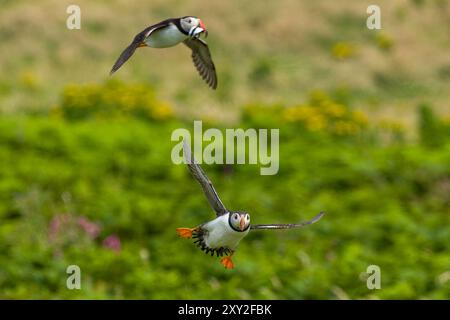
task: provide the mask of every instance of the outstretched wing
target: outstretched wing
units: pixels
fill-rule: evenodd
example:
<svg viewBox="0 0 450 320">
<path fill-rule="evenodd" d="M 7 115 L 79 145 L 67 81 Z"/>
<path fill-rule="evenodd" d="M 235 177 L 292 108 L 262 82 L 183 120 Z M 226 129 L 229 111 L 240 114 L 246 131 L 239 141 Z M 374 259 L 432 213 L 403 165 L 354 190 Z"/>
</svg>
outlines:
<svg viewBox="0 0 450 320">
<path fill-rule="evenodd" d="M 148 37 L 153 31 L 166 27 L 168 24 L 168 20 L 162 22 L 155 25 L 150 26 L 141 32 L 137 34 L 131 43 L 121 54 L 110 71 L 110 76 L 119 69 L 134 53 L 137 48 L 143 43 L 144 39 Z"/>
<path fill-rule="evenodd" d="M 194 64 L 202 78 L 204 79 L 211 88 L 216 89 L 217 85 L 217 78 L 215 66 L 212 60 L 209 49 L 206 42 L 199 38 L 195 37 L 193 38 L 189 38 L 184 41 L 184 44 L 189 47 L 192 51 L 192 57 Z"/>
<path fill-rule="evenodd" d="M 189 169 L 192 174 L 200 184 L 202 187 L 207 199 L 211 206 L 215 211 L 217 217 L 228 213 L 228 211 L 223 204 L 214 188 L 213 184 L 208 178 L 205 173 L 196 161 L 189 147 L 185 141 L 183 141 L 183 146 L 185 159 Z"/>
<path fill-rule="evenodd" d="M 320 220 L 325 213 L 321 212 L 316 216 L 312 219 L 307 221 L 294 224 L 268 224 L 264 225 L 260 224 L 256 225 L 251 225 L 251 230 L 275 229 L 288 229 L 304 227 L 304 226 L 312 224 Z"/>
</svg>

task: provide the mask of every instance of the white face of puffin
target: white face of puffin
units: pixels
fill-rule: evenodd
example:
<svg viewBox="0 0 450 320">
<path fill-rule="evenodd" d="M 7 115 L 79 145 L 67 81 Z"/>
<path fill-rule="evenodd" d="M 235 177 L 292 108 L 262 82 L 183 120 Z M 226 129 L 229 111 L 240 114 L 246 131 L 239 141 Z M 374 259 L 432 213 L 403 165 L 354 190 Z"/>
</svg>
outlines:
<svg viewBox="0 0 450 320">
<path fill-rule="evenodd" d="M 201 19 L 194 17 L 185 17 L 180 20 L 180 23 L 183 29 L 187 32 L 190 37 L 199 37 L 202 32 L 204 32 L 206 37 L 207 35 L 207 31 L 205 26 Z"/>
<path fill-rule="evenodd" d="M 244 212 L 233 212 L 228 214 L 222 215 L 213 220 L 202 225 L 202 228 L 208 231 L 205 237 L 204 236 L 205 244 L 210 248 L 217 248 L 226 247 L 234 251 L 241 239 L 245 237 L 250 232 L 250 216 Z"/>
<path fill-rule="evenodd" d="M 249 227 L 250 223 L 250 216 L 248 213 L 240 212 L 235 212 L 230 215 L 229 222 L 233 229 L 243 231 L 247 229 Z"/>
</svg>

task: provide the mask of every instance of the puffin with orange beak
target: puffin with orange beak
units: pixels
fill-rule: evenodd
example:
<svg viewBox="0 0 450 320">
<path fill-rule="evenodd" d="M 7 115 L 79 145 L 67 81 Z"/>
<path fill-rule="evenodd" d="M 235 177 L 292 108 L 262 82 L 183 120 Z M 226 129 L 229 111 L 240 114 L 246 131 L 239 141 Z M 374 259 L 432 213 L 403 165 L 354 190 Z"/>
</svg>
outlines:
<svg viewBox="0 0 450 320">
<path fill-rule="evenodd" d="M 217 85 L 217 77 L 215 67 L 207 43 L 199 37 L 202 33 L 207 37 L 208 33 L 205 25 L 201 19 L 193 16 L 184 16 L 186 17 L 168 19 L 148 27 L 136 35 L 131 43 L 121 54 L 112 68 L 110 74 L 115 72 L 133 55 L 136 49 L 141 47 L 162 48 L 172 47 L 182 42 L 192 50 L 192 60 L 200 75 L 212 89 L 216 89 Z"/>
<path fill-rule="evenodd" d="M 193 176 L 200 184 L 204 192 L 209 203 L 216 213 L 216 218 L 210 221 L 193 228 L 177 228 L 176 230 L 178 235 L 183 238 L 194 238 L 198 247 L 207 254 L 215 255 L 222 257 L 220 261 L 223 266 L 227 269 L 234 269 L 234 264 L 231 258 L 240 241 L 252 230 L 285 229 L 300 228 L 318 221 L 324 215 L 323 211 L 309 221 L 291 224 L 250 224 L 250 216 L 247 212 L 241 211 L 230 211 L 226 209 L 215 190 L 213 185 L 195 159 L 185 141 L 184 144 L 184 155 L 189 169 Z"/>
</svg>

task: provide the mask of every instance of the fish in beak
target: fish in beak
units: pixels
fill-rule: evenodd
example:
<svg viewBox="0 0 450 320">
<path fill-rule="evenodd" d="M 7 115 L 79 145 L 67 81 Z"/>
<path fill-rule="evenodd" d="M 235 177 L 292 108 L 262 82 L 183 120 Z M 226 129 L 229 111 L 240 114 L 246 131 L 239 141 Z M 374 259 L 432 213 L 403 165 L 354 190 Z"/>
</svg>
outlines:
<svg viewBox="0 0 450 320">
<path fill-rule="evenodd" d="M 191 28 L 188 34 L 189 34 L 189 36 L 193 38 L 195 37 L 199 37 L 201 33 L 204 33 L 205 35 L 205 39 L 208 35 L 208 30 L 207 32 L 206 27 L 202 20 L 199 19 L 199 25 Z"/>
<path fill-rule="evenodd" d="M 189 35 L 191 38 L 198 37 L 199 37 L 201 33 L 205 33 L 206 36 L 207 32 L 207 31 L 201 27 L 192 27 L 190 31 L 189 30 Z"/>
</svg>

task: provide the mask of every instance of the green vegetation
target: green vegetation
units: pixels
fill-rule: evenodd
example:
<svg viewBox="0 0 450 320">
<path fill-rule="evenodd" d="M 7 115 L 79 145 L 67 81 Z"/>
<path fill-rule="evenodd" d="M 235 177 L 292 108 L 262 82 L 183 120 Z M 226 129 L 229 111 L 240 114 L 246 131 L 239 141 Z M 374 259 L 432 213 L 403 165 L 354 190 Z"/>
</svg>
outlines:
<svg viewBox="0 0 450 320">
<path fill-rule="evenodd" d="M 41 0 L 37 6 L 24 1 L 3 1 L 0 16 L 0 40 L 7 52 L 0 57 L 0 77 L 0 298 L 141 299 L 313 299 L 446 299 L 450 298 L 450 70 L 448 33 L 442 32 L 449 23 L 447 3 L 442 0 L 380 1 L 383 31 L 370 31 L 365 27 L 366 7 L 353 1 L 266 1 L 263 7 L 237 0 L 221 1 L 135 0 L 77 1 L 82 10 L 82 30 L 66 30 L 66 3 L 54 0 Z M 225 204 L 231 209 L 248 210 L 254 223 L 286 223 L 310 219 L 321 211 L 328 213 L 318 223 L 299 230 L 253 232 L 241 242 L 234 259 L 237 268 L 226 271 L 218 260 L 202 253 L 192 242 L 177 238 L 176 227 L 191 227 L 215 217 L 200 188 L 185 166 L 171 163 L 172 131 L 178 128 L 192 129 L 193 120 L 203 120 L 203 128 L 280 128 L 280 170 L 275 176 L 261 176 L 259 165 L 203 165 Z M 218 71 L 219 85 L 217 92 L 207 88 L 192 65 L 187 48 L 161 50 L 139 49 L 129 62 L 112 78 L 107 75 L 115 59 L 138 31 L 162 18 L 187 14 L 199 15 L 209 28 L 208 42 Z M 66 267 L 77 264 L 81 269 L 81 290 L 66 289 Z M 374 264 L 381 267 L 381 290 L 366 289 L 367 266 Z"/>
<path fill-rule="evenodd" d="M 316 90 L 304 104 L 292 107 L 252 105 L 246 107 L 238 127 L 280 127 L 280 172 L 274 176 L 260 176 L 257 166 L 204 166 L 229 208 L 249 210 L 255 223 L 286 222 L 305 220 L 323 210 L 328 213 L 320 222 L 303 230 L 254 232 L 242 242 L 235 257 L 236 269 L 227 272 L 216 259 L 205 255 L 189 241 L 176 238 L 175 227 L 192 226 L 214 217 L 198 185 L 183 165 L 175 166 L 170 161 L 172 129 L 180 127 L 190 128 L 192 123 L 174 118 L 149 118 L 145 112 L 125 113 L 129 104 L 113 97 L 115 112 L 110 112 L 110 101 L 100 99 L 111 94 L 111 84 L 92 86 L 68 86 L 61 96 L 61 103 L 49 116 L 3 117 L 0 121 L 0 220 L 0 285 L 2 298 L 279 298 L 447 298 L 450 294 L 448 274 L 450 262 L 450 218 L 449 214 L 450 142 L 449 123 L 439 121 L 425 105 L 420 108 L 420 144 L 405 142 L 401 129 L 386 125 L 372 125 L 362 113 L 355 111 L 324 92 Z M 382 290 L 368 291 L 363 274 L 370 263 L 380 265 L 382 272 Z M 82 271 L 82 290 L 68 290 L 65 285 L 67 265 L 79 265 Z M 114 83 L 114 90 L 132 102 L 141 96 L 140 86 Z M 158 100 L 153 96 L 135 105 L 140 107 L 159 105 Z"/>
</svg>

